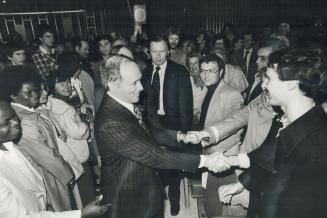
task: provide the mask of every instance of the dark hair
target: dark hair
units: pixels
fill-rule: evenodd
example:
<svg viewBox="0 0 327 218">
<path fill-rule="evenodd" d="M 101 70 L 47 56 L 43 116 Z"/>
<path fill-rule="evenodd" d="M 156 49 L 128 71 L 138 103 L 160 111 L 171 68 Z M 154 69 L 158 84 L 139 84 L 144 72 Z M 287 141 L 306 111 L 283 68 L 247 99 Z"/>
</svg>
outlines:
<svg viewBox="0 0 327 218">
<path fill-rule="evenodd" d="M 282 50 L 271 53 L 268 60 L 268 67 L 276 69 L 280 80 L 284 81 L 293 80 L 300 80 L 299 87 L 305 94 L 307 96 L 311 98 L 317 99 L 317 97 L 321 98 L 327 94 L 327 85 L 326 66 L 320 63 L 318 54 L 307 50 L 295 49 L 285 49 L 287 50 Z"/>
<path fill-rule="evenodd" d="M 176 35 L 180 36 L 180 29 L 177 28 L 173 26 L 169 26 L 166 31 L 165 36 L 168 38 L 169 35 Z"/>
<path fill-rule="evenodd" d="M 79 54 L 76 51 L 70 50 L 66 51 L 64 51 L 60 54 L 59 54 L 57 58 L 58 70 L 58 76 L 61 77 L 72 77 L 80 67 L 80 58 Z"/>
<path fill-rule="evenodd" d="M 6 68 L 1 72 L 0 87 L 0 97 L 4 98 L 9 100 L 10 95 L 17 95 L 20 90 L 22 87 L 23 83 L 30 82 L 31 82 L 38 86 L 41 86 L 42 79 L 40 75 L 33 69 L 25 66 L 10 66 Z"/>
<path fill-rule="evenodd" d="M 42 38 L 45 33 L 49 32 L 53 34 L 54 34 L 54 32 L 52 26 L 51 26 L 47 24 L 40 24 L 37 28 L 37 34 L 38 32 L 37 36 L 41 38 Z"/>
<path fill-rule="evenodd" d="M 73 48 L 75 49 L 77 47 L 81 48 L 82 47 L 82 43 L 83 41 L 87 43 L 88 43 L 88 40 L 84 38 L 75 38 L 73 42 Z"/>
<path fill-rule="evenodd" d="M 190 59 L 195 57 L 199 58 L 199 61 L 202 57 L 202 55 L 200 53 L 196 52 L 191 52 L 191 53 L 187 55 L 186 60 L 186 66 L 189 67 L 189 61 Z"/>
<path fill-rule="evenodd" d="M 24 43 L 18 42 L 14 43 L 9 43 L 5 45 L 5 52 L 6 56 L 11 57 L 12 57 L 13 53 L 20 50 L 26 50 Z"/>
<path fill-rule="evenodd" d="M 110 43 L 111 45 L 113 43 L 113 39 L 110 35 L 106 34 L 102 34 L 104 35 L 101 35 L 96 38 L 96 42 L 99 43 L 99 41 L 104 40 L 108 40 Z"/>
<path fill-rule="evenodd" d="M 208 54 L 204 56 L 200 59 L 199 64 L 201 67 L 201 64 L 206 63 L 212 62 L 216 62 L 218 66 L 219 72 L 220 70 L 225 68 L 225 63 L 221 58 L 214 54 Z"/>
</svg>

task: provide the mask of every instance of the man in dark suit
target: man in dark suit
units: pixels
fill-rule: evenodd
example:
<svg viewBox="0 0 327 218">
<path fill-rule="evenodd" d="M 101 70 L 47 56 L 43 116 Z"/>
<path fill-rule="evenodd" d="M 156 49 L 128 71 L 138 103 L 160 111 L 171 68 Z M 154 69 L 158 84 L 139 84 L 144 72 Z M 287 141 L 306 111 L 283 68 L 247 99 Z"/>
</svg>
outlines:
<svg viewBox="0 0 327 218">
<path fill-rule="evenodd" d="M 149 118 L 151 116 L 153 117 L 158 116 L 161 121 L 162 128 L 166 129 L 179 130 L 183 132 L 189 131 L 192 127 L 193 115 L 193 98 L 189 72 L 181 65 L 175 63 L 168 59 L 168 47 L 166 42 L 162 38 L 158 37 L 150 42 L 150 53 L 152 60 L 152 64 L 148 67 L 144 78 L 146 105 L 145 109 L 150 123 L 154 125 Z M 174 171 L 163 171 L 162 176 L 165 182 L 169 187 L 168 195 L 170 202 L 172 215 L 177 215 L 179 211 L 180 189 L 180 183 L 181 177 L 179 173 Z"/>
<path fill-rule="evenodd" d="M 225 163 L 217 153 L 209 156 L 184 154 L 170 151 L 157 145 L 149 133 L 147 128 L 144 124 L 141 115 L 134 105 L 139 101 L 140 92 L 144 89 L 141 83 L 141 74 L 139 69 L 134 61 L 124 56 L 115 55 L 108 59 L 103 69 L 102 76 L 102 82 L 105 84 L 108 91 L 105 95 L 97 115 L 95 130 L 96 137 L 102 159 L 101 178 L 101 190 L 104 196 L 104 203 L 111 203 L 112 207 L 107 214 L 107 218 L 163 218 L 163 208 L 162 187 L 160 178 L 155 169 L 175 169 L 187 171 L 194 171 L 198 168 L 202 167 L 206 167 L 211 170 L 218 171 L 225 169 Z M 177 134 L 177 131 L 164 130 L 156 132 L 155 136 L 163 140 L 163 143 L 178 146 L 180 145 L 175 141 L 182 139 L 181 134 Z M 171 140 L 173 135 L 176 140 Z"/>
<path fill-rule="evenodd" d="M 234 53 L 234 58 L 232 59 L 236 62 L 232 64 L 240 67 L 247 78 L 249 85 L 250 88 L 254 82 L 255 78 L 255 74 L 257 69 L 256 66 L 257 56 L 257 52 L 253 45 L 254 44 L 253 37 L 251 33 L 245 33 L 243 36 L 244 44 L 244 48 L 239 50 Z"/>
</svg>

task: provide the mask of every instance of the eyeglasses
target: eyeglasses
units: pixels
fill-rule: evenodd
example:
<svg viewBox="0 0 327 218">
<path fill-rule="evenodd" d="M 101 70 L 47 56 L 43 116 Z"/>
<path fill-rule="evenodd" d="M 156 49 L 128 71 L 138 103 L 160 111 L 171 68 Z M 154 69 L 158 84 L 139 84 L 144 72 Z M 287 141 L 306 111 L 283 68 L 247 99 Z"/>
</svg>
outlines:
<svg viewBox="0 0 327 218">
<path fill-rule="evenodd" d="M 217 73 L 219 69 L 210 69 L 208 70 L 200 69 L 200 74 L 216 74 Z"/>
<path fill-rule="evenodd" d="M 258 56 L 258 60 L 259 60 L 263 62 L 267 61 L 268 57 L 266 56 Z"/>
</svg>

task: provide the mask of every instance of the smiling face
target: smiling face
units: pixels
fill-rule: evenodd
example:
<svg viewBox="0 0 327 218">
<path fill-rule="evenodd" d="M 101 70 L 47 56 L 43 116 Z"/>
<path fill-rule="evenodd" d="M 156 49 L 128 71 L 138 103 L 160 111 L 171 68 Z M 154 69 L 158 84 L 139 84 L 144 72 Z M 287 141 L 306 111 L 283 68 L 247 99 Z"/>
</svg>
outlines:
<svg viewBox="0 0 327 218">
<path fill-rule="evenodd" d="M 71 84 L 70 79 L 66 79 L 68 80 L 61 82 L 57 82 L 55 85 L 55 93 L 60 95 L 66 97 L 70 96 L 72 93 L 72 88 Z"/>
<path fill-rule="evenodd" d="M 287 102 L 289 98 L 288 96 L 290 92 L 290 81 L 284 81 L 280 80 L 279 76 L 276 70 L 278 66 L 276 66 L 273 68 L 268 67 L 266 73 L 262 78 L 262 82 L 261 86 L 264 92 L 267 102 L 274 106 L 279 106 L 283 105 Z"/>
<path fill-rule="evenodd" d="M 128 62 L 130 63 L 125 63 L 121 65 L 120 70 L 121 77 L 120 81 L 119 79 L 113 82 L 109 82 L 109 89 L 115 96 L 124 101 L 128 103 L 136 103 L 139 101 L 140 93 L 143 89 L 143 87 L 141 83 L 141 79 L 142 75 L 136 63 L 132 62 Z"/>
<path fill-rule="evenodd" d="M 36 83 L 29 81 L 27 81 L 23 83 L 21 88 L 16 95 L 12 95 L 11 97 L 13 101 L 14 102 L 25 106 L 31 108 L 36 108 L 39 104 L 40 93 L 41 89 L 40 85 L 34 84 Z"/>
<path fill-rule="evenodd" d="M 14 111 L 7 102 L 0 101 L 0 143 L 11 141 L 18 137 L 18 136 L 20 132 L 20 123 L 18 118 Z"/>
<path fill-rule="evenodd" d="M 202 80 L 206 86 L 210 86 L 218 82 L 220 78 L 218 66 L 217 62 L 213 62 L 209 62 L 208 63 L 204 62 L 200 65 L 200 75 Z"/>
<path fill-rule="evenodd" d="M 111 45 L 110 41 L 106 39 L 103 39 L 98 42 L 99 48 L 99 50 L 102 56 L 109 56 L 111 49 Z"/>
</svg>

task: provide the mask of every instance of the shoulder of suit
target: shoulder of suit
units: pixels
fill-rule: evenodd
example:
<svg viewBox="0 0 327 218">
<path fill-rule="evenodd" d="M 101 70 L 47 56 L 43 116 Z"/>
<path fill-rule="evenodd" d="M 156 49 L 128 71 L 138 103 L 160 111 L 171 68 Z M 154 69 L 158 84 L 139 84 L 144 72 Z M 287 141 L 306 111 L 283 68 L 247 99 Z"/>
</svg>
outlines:
<svg viewBox="0 0 327 218">
<path fill-rule="evenodd" d="M 224 81 L 221 81 L 221 91 L 224 92 L 231 94 L 233 94 L 241 97 L 242 99 L 242 97 L 241 93 L 231 86 Z"/>
<path fill-rule="evenodd" d="M 167 60 L 167 68 L 171 68 L 174 69 L 173 72 L 178 72 L 179 75 L 183 75 L 184 74 L 188 76 L 189 76 L 189 73 L 187 69 L 182 65 L 176 63 L 170 60 Z"/>
<path fill-rule="evenodd" d="M 239 66 L 235 66 L 230 64 L 226 64 L 226 70 L 229 71 L 242 71 L 240 67 Z"/>
</svg>

